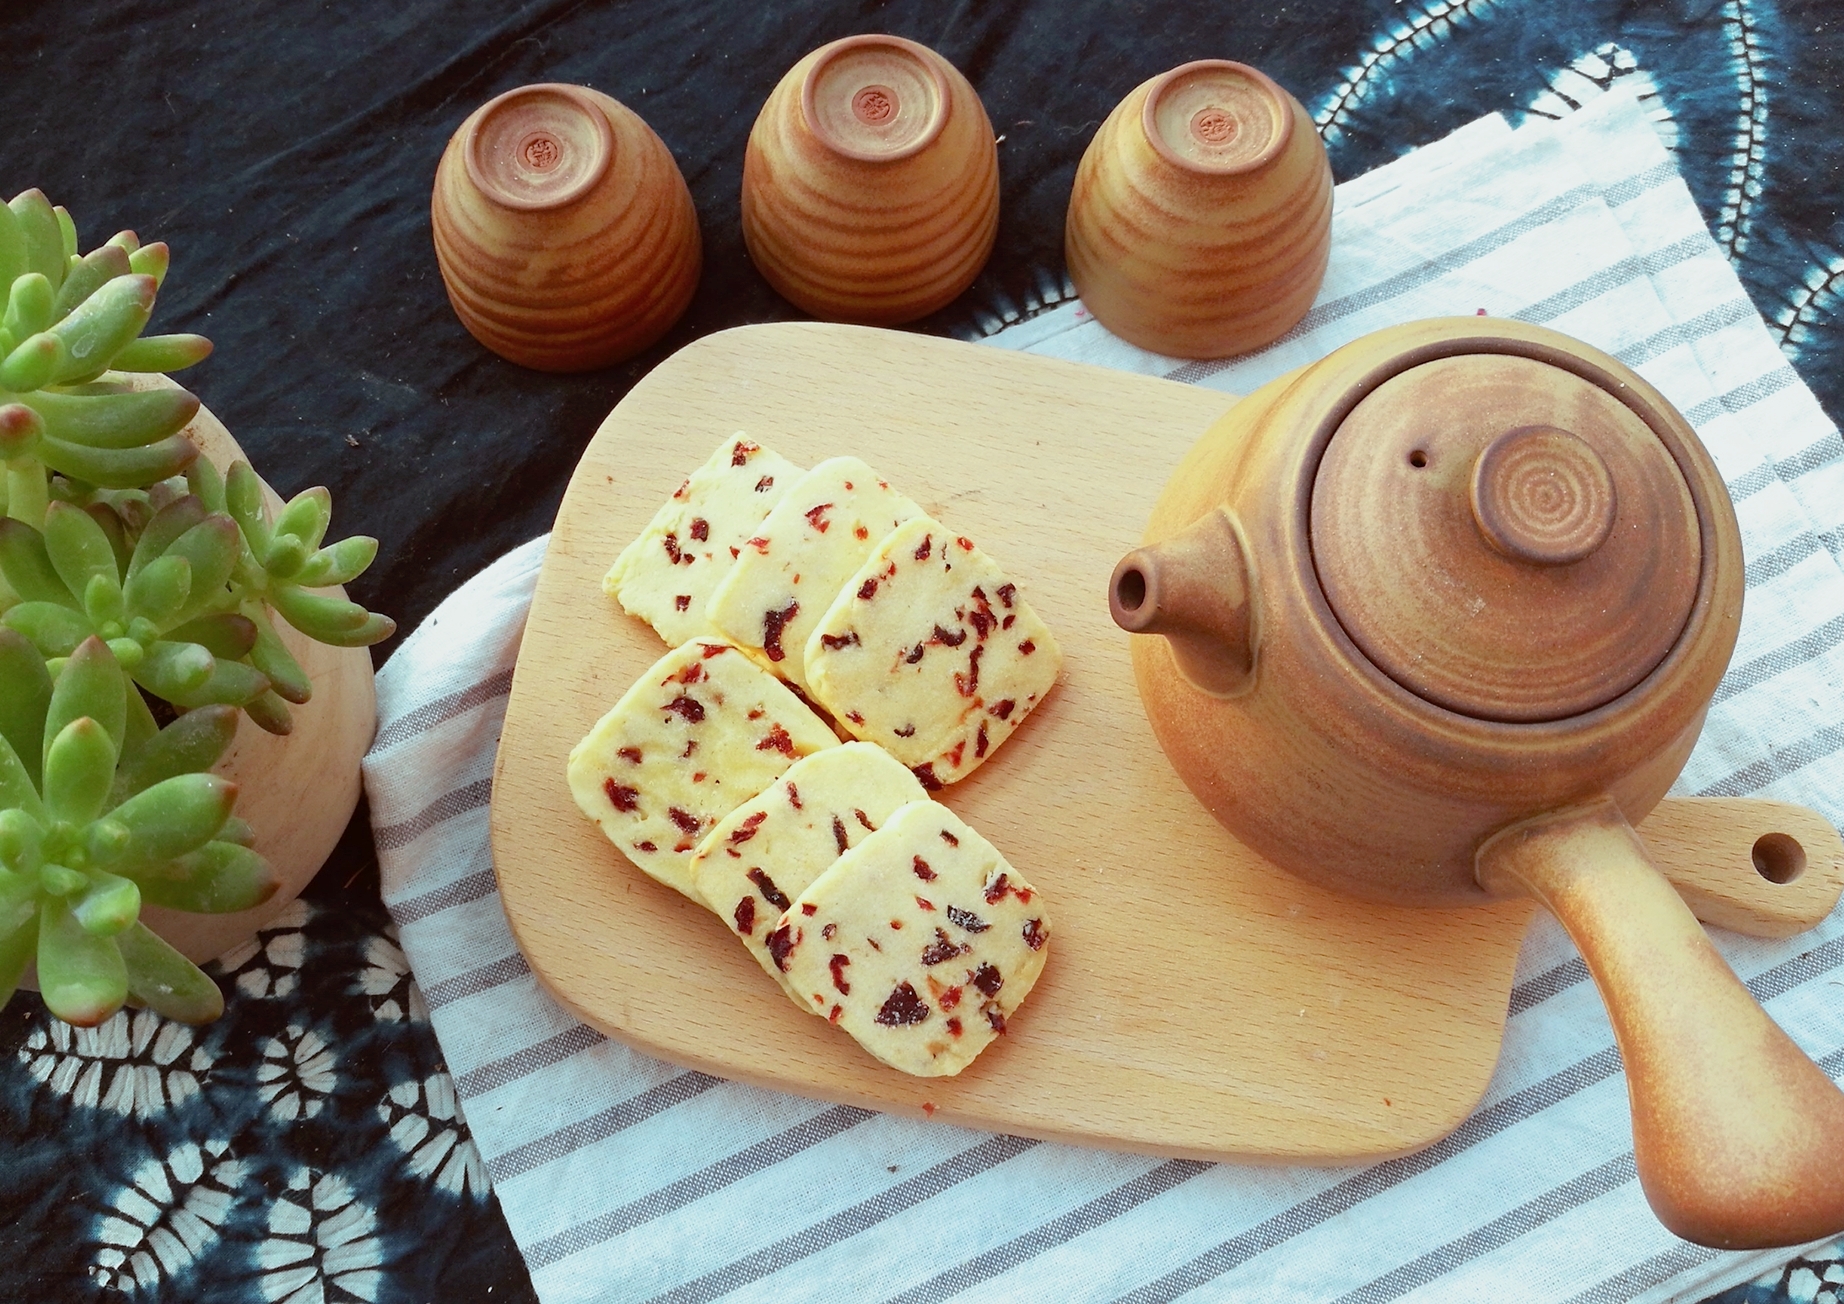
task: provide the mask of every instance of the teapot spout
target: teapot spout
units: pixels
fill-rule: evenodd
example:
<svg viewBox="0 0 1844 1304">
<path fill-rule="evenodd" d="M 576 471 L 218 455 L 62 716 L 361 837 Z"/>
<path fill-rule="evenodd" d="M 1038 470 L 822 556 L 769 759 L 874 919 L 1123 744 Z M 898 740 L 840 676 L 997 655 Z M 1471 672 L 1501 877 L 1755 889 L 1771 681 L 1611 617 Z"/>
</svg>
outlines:
<svg viewBox="0 0 1844 1304">
<path fill-rule="evenodd" d="M 1236 697 L 1254 686 L 1257 655 L 1257 627 L 1251 558 L 1239 522 L 1229 510 L 1219 506 L 1174 537 L 1130 552 L 1117 564 L 1110 583 L 1109 606 L 1114 621 L 1129 632 L 1165 636 L 1180 674 L 1198 690 L 1216 697 Z"/>
</svg>

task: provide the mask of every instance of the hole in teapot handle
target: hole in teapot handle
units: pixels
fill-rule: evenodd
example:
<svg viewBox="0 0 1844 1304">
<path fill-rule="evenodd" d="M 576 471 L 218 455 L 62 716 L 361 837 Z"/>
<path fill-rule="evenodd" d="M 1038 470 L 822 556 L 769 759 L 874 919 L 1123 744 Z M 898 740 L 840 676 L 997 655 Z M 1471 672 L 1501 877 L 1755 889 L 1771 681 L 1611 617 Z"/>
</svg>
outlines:
<svg viewBox="0 0 1844 1304">
<path fill-rule="evenodd" d="M 1783 885 L 1793 883 L 1806 868 L 1807 858 L 1803 846 L 1793 837 L 1783 832 L 1767 833 L 1755 841 L 1752 850 L 1752 862 L 1759 875 L 1771 882 Z"/>
</svg>

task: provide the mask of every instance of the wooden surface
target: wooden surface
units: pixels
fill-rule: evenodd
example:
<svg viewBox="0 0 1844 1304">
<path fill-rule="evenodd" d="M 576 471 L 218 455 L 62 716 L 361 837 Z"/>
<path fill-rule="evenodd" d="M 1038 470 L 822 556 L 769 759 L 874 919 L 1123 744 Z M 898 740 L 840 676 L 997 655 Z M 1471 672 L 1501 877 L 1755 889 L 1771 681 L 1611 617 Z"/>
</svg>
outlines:
<svg viewBox="0 0 1844 1304">
<path fill-rule="evenodd" d="M 1270 868 L 1230 838 L 1191 797 L 1162 755 L 1138 704 L 1124 635 L 1107 616 L 1108 575 L 1138 536 L 1164 480 L 1200 432 L 1233 401 L 1220 393 L 993 349 L 849 327 L 786 323 L 707 336 L 661 365 L 622 402 L 587 449 L 562 505 L 527 627 L 496 768 L 491 834 L 504 907 L 532 970 L 585 1021 L 646 1052 L 705 1071 L 810 1096 L 1025 1135 L 1198 1157 L 1324 1161 L 1392 1155 L 1426 1145 L 1459 1123 L 1483 1091 L 1495 1063 L 1527 902 L 1463 910 L 1411 910 L 1337 897 Z M 912 1080 L 875 1063 L 843 1035 L 788 1003 L 716 917 L 635 870 L 574 807 L 564 779 L 566 753 L 664 647 L 601 594 L 600 575 L 681 478 L 738 428 L 804 465 L 852 452 L 999 559 L 1057 634 L 1067 658 L 1060 685 L 990 763 L 941 795 L 1047 894 L 1057 926 L 1045 975 L 1004 1039 L 956 1079 Z M 1641 831 L 1690 823 L 1657 851 L 1662 869 L 1701 854 L 1711 827 L 1760 814 L 1750 803 L 1664 803 Z M 1834 834 L 1794 887 L 1841 873 Z M 1757 876 L 1743 853 L 1731 869 L 1742 911 Z M 1704 889 L 1723 898 L 1723 869 L 1708 865 Z M 1770 828 L 1717 844 L 1729 856 Z"/>
</svg>

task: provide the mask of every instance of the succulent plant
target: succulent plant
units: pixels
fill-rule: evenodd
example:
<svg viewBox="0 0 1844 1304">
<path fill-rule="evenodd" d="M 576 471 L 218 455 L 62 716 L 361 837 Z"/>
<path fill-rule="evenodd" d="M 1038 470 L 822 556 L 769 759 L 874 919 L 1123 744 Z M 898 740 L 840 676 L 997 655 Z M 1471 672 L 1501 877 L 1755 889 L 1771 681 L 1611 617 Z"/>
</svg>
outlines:
<svg viewBox="0 0 1844 1304">
<path fill-rule="evenodd" d="M 48 1008 L 69 1023 L 96 1024 L 130 1000 L 180 1020 L 209 1021 L 223 1009 L 217 985 L 138 920 L 143 902 L 190 912 L 237 912 L 262 903 L 277 885 L 233 809 L 236 786 L 207 772 L 231 744 L 240 710 L 274 734 L 291 730 L 290 704 L 308 702 L 313 686 L 271 623 L 271 611 L 310 637 L 341 647 L 367 646 L 391 635 L 394 622 L 320 589 L 350 582 L 373 561 L 378 543 L 362 536 L 324 544 L 332 504 L 324 487 L 303 491 L 271 518 L 258 477 L 241 461 L 221 475 L 185 433 L 200 403 L 179 387 L 132 374 L 175 371 L 206 358 L 212 346 L 198 335 L 141 336 L 168 268 L 168 250 L 125 231 L 81 257 L 74 222 L 34 189 L 0 207 L 0 509 L 0 999 L 3 1006 L 33 959 Z M 155 715 L 161 700 L 178 710 L 162 728 Z"/>
<path fill-rule="evenodd" d="M 169 253 L 163 242 L 142 247 L 133 233 L 124 231 L 87 255 L 78 256 L 75 223 L 37 190 L 27 190 L 0 209 L 0 286 L 7 290 L 0 330 L 0 459 L 6 462 L 6 512 L 34 527 L 42 523 L 52 471 L 80 485 L 135 489 L 180 473 L 198 456 L 197 447 L 178 433 L 198 409 L 197 399 L 181 390 L 136 391 L 119 381 L 103 381 L 105 373 L 166 372 L 192 365 L 210 354 L 210 343 L 197 335 L 140 336 L 168 267 Z"/>
<path fill-rule="evenodd" d="M 51 1013 L 76 1025 L 98 1024 L 130 1000 L 189 1023 L 210 1021 L 222 1011 L 222 994 L 205 974 L 137 920 L 143 902 L 206 914 L 243 910 L 267 900 L 277 887 L 266 861 L 248 848 L 249 830 L 232 816 L 236 785 L 205 771 L 223 754 L 235 732 L 236 710 L 224 705 L 192 710 L 158 730 L 104 642 L 91 636 L 58 662 L 55 679 L 36 650 L 15 632 L 0 633 L 0 795 L 0 1004 L 10 998 L 28 961 L 36 959 L 39 985 Z"/>
</svg>

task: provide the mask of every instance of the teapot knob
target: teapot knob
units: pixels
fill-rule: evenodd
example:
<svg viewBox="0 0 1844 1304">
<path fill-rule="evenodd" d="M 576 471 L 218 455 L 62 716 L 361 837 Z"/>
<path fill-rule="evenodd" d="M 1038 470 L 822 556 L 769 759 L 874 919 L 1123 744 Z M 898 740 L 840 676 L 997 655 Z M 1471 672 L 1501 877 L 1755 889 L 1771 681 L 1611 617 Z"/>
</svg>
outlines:
<svg viewBox="0 0 1844 1304">
<path fill-rule="evenodd" d="M 1587 442 L 1566 430 L 1536 424 L 1506 431 L 1485 447 L 1474 464 L 1470 494 L 1474 518 L 1482 535 L 1497 550 L 1511 559 L 1542 566 L 1557 566 L 1581 561 L 1595 552 L 1611 534 L 1618 507 L 1614 482 L 1604 461 Z"/>
</svg>

